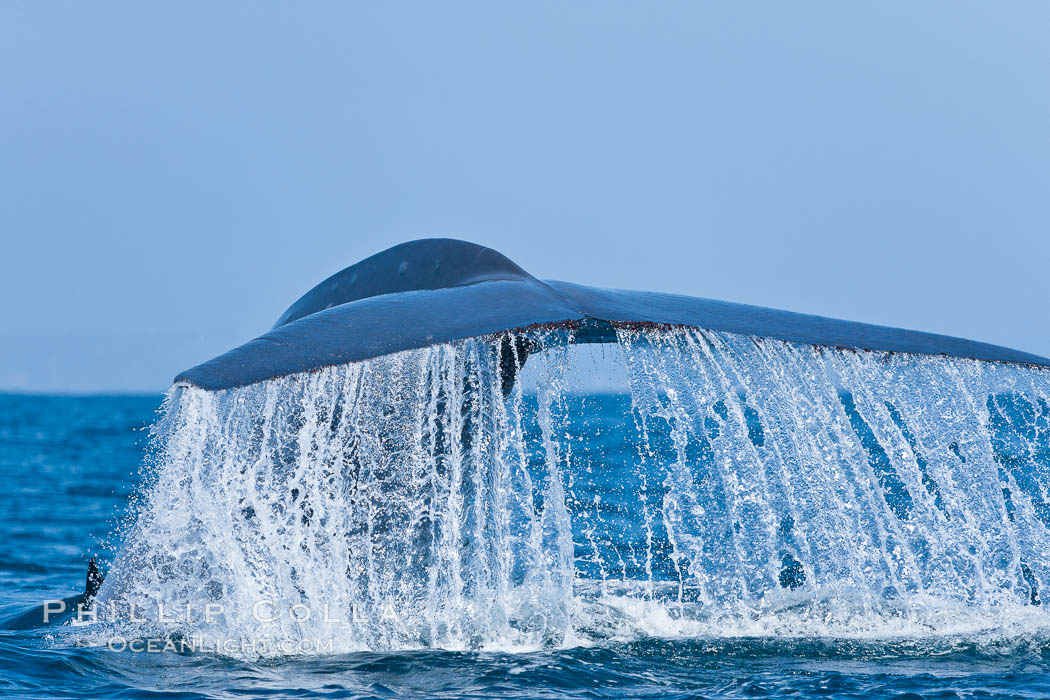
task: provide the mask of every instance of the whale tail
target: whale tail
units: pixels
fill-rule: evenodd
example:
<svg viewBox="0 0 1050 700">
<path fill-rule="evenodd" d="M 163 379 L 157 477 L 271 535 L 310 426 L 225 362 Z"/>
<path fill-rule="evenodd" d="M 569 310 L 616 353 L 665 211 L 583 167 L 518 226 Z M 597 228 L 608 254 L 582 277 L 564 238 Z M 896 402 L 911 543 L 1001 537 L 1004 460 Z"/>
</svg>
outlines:
<svg viewBox="0 0 1050 700">
<path fill-rule="evenodd" d="M 686 327 L 828 347 L 947 356 L 1050 367 L 1050 360 L 1027 353 L 969 340 L 713 300 L 652 292 L 602 289 L 569 283 L 537 279 L 500 253 L 476 244 L 449 239 L 426 239 L 394 246 L 330 276 L 291 305 L 267 334 L 178 375 L 174 382 L 210 390 L 230 389 L 278 377 L 479 336 L 498 336 L 539 327 L 573 328 L 572 343 L 616 342 L 616 329 L 634 327 Z M 515 371 L 535 349 L 519 341 L 503 340 L 500 360 L 505 394 L 514 383 Z"/>
</svg>

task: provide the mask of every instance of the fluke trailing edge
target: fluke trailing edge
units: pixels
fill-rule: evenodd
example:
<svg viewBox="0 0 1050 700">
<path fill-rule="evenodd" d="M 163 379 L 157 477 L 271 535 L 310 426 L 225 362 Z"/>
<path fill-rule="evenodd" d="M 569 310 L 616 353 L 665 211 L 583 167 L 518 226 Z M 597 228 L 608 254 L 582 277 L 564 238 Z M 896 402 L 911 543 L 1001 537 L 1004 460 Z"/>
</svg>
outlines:
<svg viewBox="0 0 1050 700">
<path fill-rule="evenodd" d="M 401 244 L 374 255 L 327 278 L 290 306 L 270 332 L 176 376 L 175 382 L 217 391 L 286 375 L 450 341 L 541 325 L 575 326 L 574 342 L 615 342 L 615 325 L 642 324 L 686 326 L 814 345 L 958 357 L 1050 367 L 1048 359 L 1020 351 L 959 338 L 796 313 L 722 301 L 653 292 L 613 290 L 535 278 L 498 251 L 455 239 L 424 239 Z"/>
</svg>

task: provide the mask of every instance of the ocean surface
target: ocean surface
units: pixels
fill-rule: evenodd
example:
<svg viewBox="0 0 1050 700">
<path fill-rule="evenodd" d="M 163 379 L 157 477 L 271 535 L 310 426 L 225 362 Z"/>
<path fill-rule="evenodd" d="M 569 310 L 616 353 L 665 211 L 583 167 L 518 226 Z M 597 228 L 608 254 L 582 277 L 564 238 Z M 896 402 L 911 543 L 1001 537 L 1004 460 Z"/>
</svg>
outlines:
<svg viewBox="0 0 1050 700">
<path fill-rule="evenodd" d="M 0 397 L 0 696 L 9 697 L 912 697 L 1050 698 L 1050 626 L 1041 599 L 1048 563 L 1045 471 L 1050 463 L 1046 376 L 990 376 L 962 360 L 951 367 L 952 389 L 937 388 L 944 368 L 825 354 L 819 361 L 834 366 L 834 389 L 788 410 L 816 382 L 789 348 L 764 349 L 764 380 L 750 348 L 717 338 L 704 341 L 724 375 L 708 374 L 710 402 L 682 400 L 682 392 L 705 393 L 695 373 L 684 379 L 665 364 L 682 339 L 623 339 L 638 357 L 629 394 L 575 394 L 551 379 L 557 391 L 505 398 L 472 349 L 428 351 L 362 372 L 338 367 L 311 378 L 240 390 L 219 398 L 191 389 L 174 389 L 168 396 Z M 92 555 L 107 574 L 96 605 L 132 600 L 217 601 L 229 606 L 221 623 L 151 621 L 134 630 L 115 617 L 84 625 L 25 622 L 44 602 L 82 594 Z M 335 637 L 330 649 L 219 651 L 221 639 L 251 636 L 254 624 L 243 606 L 262 591 L 279 605 L 392 601 L 398 622 L 380 621 L 377 607 L 358 626 L 266 622 L 268 639 Z M 199 634 L 197 648 L 132 650 L 132 640 L 182 641 Z M 785 368 L 808 377 L 805 391 L 781 392 Z M 915 404 L 896 371 L 924 378 Z"/>
</svg>

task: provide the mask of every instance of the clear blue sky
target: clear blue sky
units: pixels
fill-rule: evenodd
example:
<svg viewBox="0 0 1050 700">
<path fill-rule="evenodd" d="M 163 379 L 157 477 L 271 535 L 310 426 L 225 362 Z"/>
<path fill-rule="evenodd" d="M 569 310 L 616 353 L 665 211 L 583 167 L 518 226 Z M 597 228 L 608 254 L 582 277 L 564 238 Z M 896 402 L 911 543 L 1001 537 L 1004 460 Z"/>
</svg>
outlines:
<svg viewBox="0 0 1050 700">
<path fill-rule="evenodd" d="M 398 242 L 426 236 L 460 237 L 499 249 L 538 277 L 691 294 L 970 337 L 1050 356 L 1050 2 L 533 2 L 511 3 L 9 2 L 0 5 L 0 284 L 5 311 L 0 329 L 0 389 L 38 391 L 161 390 L 180 371 L 263 332 L 298 295 L 334 271 Z"/>
</svg>

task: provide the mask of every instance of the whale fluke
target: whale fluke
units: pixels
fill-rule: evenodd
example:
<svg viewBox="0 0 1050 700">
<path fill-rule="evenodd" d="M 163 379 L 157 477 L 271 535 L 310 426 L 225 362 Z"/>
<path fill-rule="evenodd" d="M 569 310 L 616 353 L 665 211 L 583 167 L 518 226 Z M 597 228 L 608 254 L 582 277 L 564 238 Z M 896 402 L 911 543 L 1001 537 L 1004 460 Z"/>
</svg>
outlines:
<svg viewBox="0 0 1050 700">
<path fill-rule="evenodd" d="M 937 355 L 1050 367 L 1050 360 L 1021 351 L 960 338 L 828 318 L 723 301 L 654 292 L 615 290 L 537 279 L 497 251 L 468 242 L 451 239 L 424 239 L 401 244 L 372 256 L 327 278 L 291 305 L 268 333 L 178 375 L 174 382 L 218 391 L 287 375 L 462 339 L 550 325 L 577 328 L 573 342 L 615 342 L 617 325 L 686 326 L 806 344 L 866 350 Z M 516 368 L 532 348 L 523 347 L 511 355 L 503 347 L 501 360 L 518 354 Z M 504 391 L 515 375 L 504 373 Z"/>
</svg>

